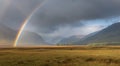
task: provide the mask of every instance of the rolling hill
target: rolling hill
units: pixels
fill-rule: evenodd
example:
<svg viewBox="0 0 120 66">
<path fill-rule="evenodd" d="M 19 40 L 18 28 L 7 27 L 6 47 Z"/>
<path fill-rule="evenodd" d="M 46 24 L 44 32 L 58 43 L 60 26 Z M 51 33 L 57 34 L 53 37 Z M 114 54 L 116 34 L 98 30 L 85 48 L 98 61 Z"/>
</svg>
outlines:
<svg viewBox="0 0 120 66">
<path fill-rule="evenodd" d="M 5 45 L 11 45 L 12 46 L 16 37 L 17 33 L 17 31 L 10 28 L 2 24 L 0 24 L 0 46 L 5 46 L 3 45 L 7 46 Z M 39 45 L 43 44 L 47 44 L 43 39 L 41 36 L 36 33 L 28 31 L 24 31 L 20 40 L 18 41 L 22 44 L 20 45 L 25 44 L 36 44 L 38 45 L 41 44 Z"/>
<path fill-rule="evenodd" d="M 13 30 L 10 28 L 2 24 L 0 24 L 0 44 L 8 44 L 9 42 L 9 44 L 13 43 L 17 33 L 17 31 Z"/>
<path fill-rule="evenodd" d="M 22 45 L 44 45 L 49 44 L 45 42 L 43 38 L 39 35 L 37 33 L 28 31 L 24 31 L 19 40 L 19 43 Z"/>
</svg>

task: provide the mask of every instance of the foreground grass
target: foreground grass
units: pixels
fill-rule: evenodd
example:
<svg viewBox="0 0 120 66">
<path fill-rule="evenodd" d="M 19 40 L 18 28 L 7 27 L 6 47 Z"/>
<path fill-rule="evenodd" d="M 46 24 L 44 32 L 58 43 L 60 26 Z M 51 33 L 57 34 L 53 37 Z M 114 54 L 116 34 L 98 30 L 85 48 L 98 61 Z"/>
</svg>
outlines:
<svg viewBox="0 0 120 66">
<path fill-rule="evenodd" d="M 101 48 L 95 47 L 94 48 L 88 47 L 71 47 L 73 48 L 69 47 L 64 48 L 62 47 L 57 47 L 51 48 L 47 47 L 48 48 L 22 48 L 16 49 L 18 48 L 11 49 L 13 48 L 9 49 L 8 48 L 4 49 L 0 49 L 0 66 L 120 66 L 120 47 L 99 47 Z"/>
</svg>

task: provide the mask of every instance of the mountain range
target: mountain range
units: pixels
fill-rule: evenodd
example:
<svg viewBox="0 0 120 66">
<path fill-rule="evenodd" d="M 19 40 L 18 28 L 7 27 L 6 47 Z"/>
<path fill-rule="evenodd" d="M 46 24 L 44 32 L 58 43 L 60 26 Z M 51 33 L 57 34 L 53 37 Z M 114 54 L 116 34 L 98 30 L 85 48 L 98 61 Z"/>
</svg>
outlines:
<svg viewBox="0 0 120 66">
<path fill-rule="evenodd" d="M 0 44 L 12 44 L 14 42 L 17 32 L 18 31 L 13 30 L 6 26 L 2 24 L 0 24 Z"/>
<path fill-rule="evenodd" d="M 14 42 L 18 31 L 12 29 L 8 27 L 3 24 L 0 24 L 0 45 L 13 45 Z M 41 36 L 34 32 L 26 31 L 24 31 L 22 35 L 20 36 L 22 36 L 20 40 L 19 41 L 20 43 L 27 44 L 36 44 L 40 45 L 43 44 L 47 44 L 43 39 Z"/>
<path fill-rule="evenodd" d="M 71 44 L 78 41 L 84 37 L 84 35 L 74 35 L 76 36 L 70 36 L 72 37 L 63 38 L 60 42 L 59 40 L 58 44 Z"/>
<path fill-rule="evenodd" d="M 70 44 L 75 45 L 81 45 L 96 44 L 110 44 L 115 45 L 120 44 L 120 22 L 116 23 L 115 23 L 102 30 L 95 32 L 85 36 L 86 35 L 77 35 L 62 39 L 59 43 L 58 41 L 58 44 L 65 45 L 70 45 L 68 44 L 72 45 Z M 46 45 L 49 43 L 46 43 L 44 39 L 38 34 L 34 32 L 28 31 L 24 31 L 21 36 L 19 40 L 19 44 L 22 45 Z M 0 46 L 3 45 L 13 45 L 13 43 L 16 37 L 17 33 L 17 31 L 10 28 L 2 24 L 0 24 Z"/>
<path fill-rule="evenodd" d="M 24 31 L 21 36 L 19 40 L 20 46 L 21 44 L 24 45 L 45 45 L 49 43 L 46 43 L 44 39 L 39 35 L 37 33 L 28 31 Z"/>
<path fill-rule="evenodd" d="M 116 45 L 120 44 L 120 22 L 116 23 L 115 23 L 102 30 L 92 33 L 88 35 L 81 39 L 77 39 L 77 41 L 74 41 L 70 44 L 77 45 L 82 45 L 95 44 L 109 44 Z M 67 39 L 66 43 L 68 41 Z M 65 41 L 64 42 L 65 44 Z"/>
</svg>

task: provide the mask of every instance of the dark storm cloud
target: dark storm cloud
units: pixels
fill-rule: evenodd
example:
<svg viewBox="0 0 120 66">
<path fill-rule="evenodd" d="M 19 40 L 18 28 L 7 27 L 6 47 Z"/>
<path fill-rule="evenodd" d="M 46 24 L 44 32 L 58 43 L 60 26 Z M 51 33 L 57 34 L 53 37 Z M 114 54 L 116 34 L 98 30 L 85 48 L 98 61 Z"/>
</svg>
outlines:
<svg viewBox="0 0 120 66">
<path fill-rule="evenodd" d="M 32 26 L 38 30 L 47 32 L 48 30 L 51 31 L 55 30 L 60 27 L 68 26 L 68 25 L 73 27 L 81 20 L 86 20 L 103 19 L 118 16 L 120 15 L 120 0 L 8 0 L 10 1 L 11 1 L 10 5 L 8 7 L 4 13 L 4 14 L 0 20 L 0 22 L 4 23 L 5 24 L 15 28 L 21 25 L 22 23 L 30 14 L 38 5 L 44 1 L 46 1 L 40 9 L 34 15 L 30 21 L 28 25 L 28 29 L 31 25 Z M 3 0 L 3 1 L 7 1 L 7 0 Z M 82 23 L 81 25 L 78 26 L 82 26 Z M 2 8 L 1 6 L 0 8 Z"/>
<path fill-rule="evenodd" d="M 22 23 L 28 16 L 35 8 L 36 6 L 40 4 L 43 0 L 1 0 L 0 2 L 4 4 L 0 4 L 0 10 L 1 8 L 0 13 L 0 23 L 2 23 L 14 29 L 17 29 L 15 28 L 19 29 L 22 24 Z"/>
<path fill-rule="evenodd" d="M 32 12 L 36 7 L 37 6 L 45 0 L 12 0 L 13 3 L 12 4 L 17 7 L 20 11 L 24 12 L 24 14 L 28 14 Z"/>
<path fill-rule="evenodd" d="M 19 29 L 22 24 L 27 17 L 37 8 L 35 7 L 39 7 L 39 10 L 36 11 L 28 23 L 26 27 L 27 30 L 35 31 L 36 32 L 43 36 L 46 39 L 51 42 L 53 42 L 54 39 L 56 43 L 56 40 L 64 38 L 65 36 L 69 37 L 70 36 L 81 34 L 87 34 L 94 31 L 91 31 L 92 30 L 97 31 L 95 30 L 99 30 L 103 27 L 98 27 L 101 26 L 102 26 L 107 23 L 105 22 L 107 21 L 95 21 L 94 20 L 101 19 L 110 19 L 115 17 L 120 16 L 120 0 L 0 0 L 0 24 L 3 23 L 8 26 L 14 29 Z M 85 26 L 89 20 L 90 22 L 90 24 L 88 24 L 93 26 Z M 44 2 L 45 3 L 41 5 L 43 6 L 41 6 L 38 5 Z M 95 22 L 97 25 L 97 26 L 93 25 Z M 106 23 L 98 23 L 100 22 L 104 22 Z M 91 20 L 93 20 L 93 21 L 92 23 Z M 108 27 L 108 24 L 107 25 Z M 106 25 L 105 26 L 106 28 Z M 45 35 L 42 35 L 43 34 Z"/>
<path fill-rule="evenodd" d="M 16 27 L 19 28 L 18 25 L 19 27 L 25 17 L 25 15 L 15 7 L 13 6 L 11 7 L 10 5 L 6 10 L 4 15 L 2 17 L 0 21 L 2 23 L 10 27 L 14 28 Z M 14 26 L 15 27 L 13 27 L 13 26 Z"/>
<path fill-rule="evenodd" d="M 102 19 L 108 18 L 115 17 L 120 15 L 120 0 L 48 0 L 38 11 L 33 17 L 31 20 L 32 25 L 36 24 L 35 25 L 35 26 L 37 25 L 41 27 L 44 27 L 45 29 L 49 28 L 53 28 L 52 29 L 55 27 L 67 25 L 71 25 L 81 20 L 87 20 Z"/>
</svg>

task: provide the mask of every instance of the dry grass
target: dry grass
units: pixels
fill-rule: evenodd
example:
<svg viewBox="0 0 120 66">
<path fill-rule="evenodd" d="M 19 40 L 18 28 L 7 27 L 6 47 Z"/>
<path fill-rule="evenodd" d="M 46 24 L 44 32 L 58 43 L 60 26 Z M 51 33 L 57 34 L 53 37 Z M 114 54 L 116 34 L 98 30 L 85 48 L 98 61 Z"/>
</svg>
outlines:
<svg viewBox="0 0 120 66">
<path fill-rule="evenodd" d="M 0 66 L 120 66 L 120 47 L 93 47 L 77 46 L 64 47 L 60 46 L 62 47 L 40 47 L 32 48 L 34 47 L 30 48 L 1 48 L 0 51 Z"/>
</svg>

